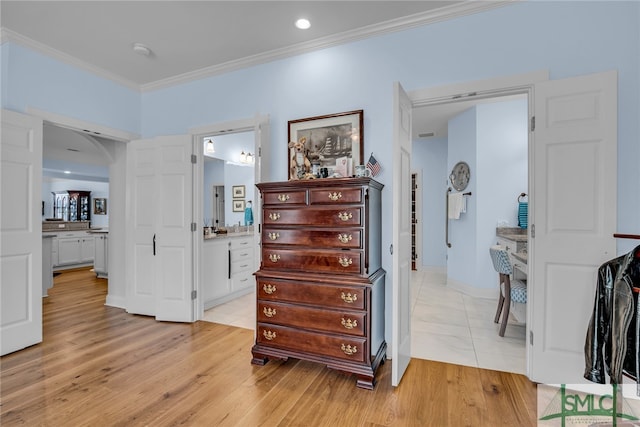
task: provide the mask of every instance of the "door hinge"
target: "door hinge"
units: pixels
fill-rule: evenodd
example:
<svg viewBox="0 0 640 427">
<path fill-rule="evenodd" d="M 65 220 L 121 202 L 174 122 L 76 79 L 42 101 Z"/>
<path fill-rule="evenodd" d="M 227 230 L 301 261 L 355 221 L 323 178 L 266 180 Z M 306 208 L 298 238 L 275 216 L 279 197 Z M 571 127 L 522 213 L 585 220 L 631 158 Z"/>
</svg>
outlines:
<svg viewBox="0 0 640 427">
<path fill-rule="evenodd" d="M 196 164 L 197 162 L 197 156 L 194 154 L 192 154 L 191 157 L 191 162 L 192 164 Z"/>
<path fill-rule="evenodd" d="M 531 237 L 534 238 L 535 238 L 535 224 L 532 224 L 531 227 Z"/>
<path fill-rule="evenodd" d="M 258 157 L 261 157 L 261 147 L 258 147 Z"/>
<path fill-rule="evenodd" d="M 195 222 L 192 222 L 191 225 L 191 231 L 194 232 L 197 230 L 197 227 Z"/>
<path fill-rule="evenodd" d="M 530 127 L 532 133 L 535 129 L 535 116 L 531 116 Z"/>
<path fill-rule="evenodd" d="M 531 330 L 529 335 L 530 341 L 530 345 L 533 346 L 534 338 L 533 330 L 532 332 Z"/>
<path fill-rule="evenodd" d="M 192 290 L 191 293 L 191 299 L 194 300 L 197 298 L 197 290 Z"/>
</svg>

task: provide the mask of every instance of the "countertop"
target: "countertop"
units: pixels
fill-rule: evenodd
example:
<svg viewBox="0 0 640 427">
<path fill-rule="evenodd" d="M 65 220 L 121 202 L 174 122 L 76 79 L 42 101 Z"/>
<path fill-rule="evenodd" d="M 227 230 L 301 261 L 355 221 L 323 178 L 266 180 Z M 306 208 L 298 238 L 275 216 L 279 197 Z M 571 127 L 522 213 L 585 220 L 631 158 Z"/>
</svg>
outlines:
<svg viewBox="0 0 640 427">
<path fill-rule="evenodd" d="M 518 227 L 497 227 L 496 230 L 496 236 L 506 239 L 518 242 L 524 242 L 528 241 L 527 229 L 523 229 Z"/>
<path fill-rule="evenodd" d="M 205 241 L 208 240 L 222 240 L 226 238 L 233 238 L 253 236 L 255 232 L 240 231 L 238 232 L 233 232 L 222 234 L 216 234 L 204 235 L 203 238 Z"/>
</svg>

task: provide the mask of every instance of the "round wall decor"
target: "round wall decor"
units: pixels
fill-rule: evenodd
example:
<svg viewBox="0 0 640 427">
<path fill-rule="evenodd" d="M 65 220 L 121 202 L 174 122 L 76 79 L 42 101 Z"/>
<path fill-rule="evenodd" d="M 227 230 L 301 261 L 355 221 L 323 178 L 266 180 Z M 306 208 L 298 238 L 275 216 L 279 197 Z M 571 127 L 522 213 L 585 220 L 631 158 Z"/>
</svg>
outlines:
<svg viewBox="0 0 640 427">
<path fill-rule="evenodd" d="M 449 177 L 449 178 L 454 189 L 458 191 L 463 191 L 467 186 L 469 182 L 470 178 L 470 170 L 468 164 L 462 161 L 456 164 L 453 168 Z"/>
</svg>

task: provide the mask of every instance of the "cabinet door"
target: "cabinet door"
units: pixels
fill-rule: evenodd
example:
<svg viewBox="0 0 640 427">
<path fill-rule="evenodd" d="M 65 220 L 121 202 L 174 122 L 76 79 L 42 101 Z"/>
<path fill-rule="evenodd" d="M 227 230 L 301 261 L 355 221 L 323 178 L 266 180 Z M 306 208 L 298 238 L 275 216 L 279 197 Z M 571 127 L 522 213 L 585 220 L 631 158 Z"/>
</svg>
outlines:
<svg viewBox="0 0 640 427">
<path fill-rule="evenodd" d="M 203 259 L 202 292 L 205 308 L 208 308 L 208 303 L 217 298 L 223 297 L 229 294 L 230 290 L 229 259 L 229 249 L 228 242 L 224 240 L 217 242 L 206 242 L 203 246 Z"/>
<path fill-rule="evenodd" d="M 95 237 L 94 254 L 94 270 L 97 274 L 105 271 L 105 263 L 106 259 L 105 240 L 104 236 L 100 235 Z"/>
<path fill-rule="evenodd" d="M 91 236 L 87 236 L 80 239 L 80 262 L 86 263 L 89 262 L 93 262 L 94 258 L 95 242 L 95 237 Z"/>
<path fill-rule="evenodd" d="M 72 237 L 70 238 L 62 238 L 58 239 L 58 265 L 74 264 L 79 263 L 81 258 L 80 245 L 80 237 Z"/>
</svg>

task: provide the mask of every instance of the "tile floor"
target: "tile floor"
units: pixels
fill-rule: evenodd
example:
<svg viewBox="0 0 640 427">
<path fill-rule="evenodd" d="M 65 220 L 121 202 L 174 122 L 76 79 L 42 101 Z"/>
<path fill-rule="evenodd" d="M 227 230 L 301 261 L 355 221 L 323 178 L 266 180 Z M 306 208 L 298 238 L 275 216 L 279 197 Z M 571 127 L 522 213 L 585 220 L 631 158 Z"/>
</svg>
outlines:
<svg viewBox="0 0 640 427">
<path fill-rule="evenodd" d="M 443 269 L 428 269 L 412 273 L 412 357 L 469 366 L 524 374 L 526 372 L 525 325 L 511 322 L 507 325 L 505 337 L 498 337 L 498 325 L 493 322 L 497 304 L 496 300 L 474 298 L 446 287 L 446 275 Z M 203 320 L 249 329 L 255 329 L 255 294 L 251 293 L 244 296 L 206 311 Z"/>
</svg>

